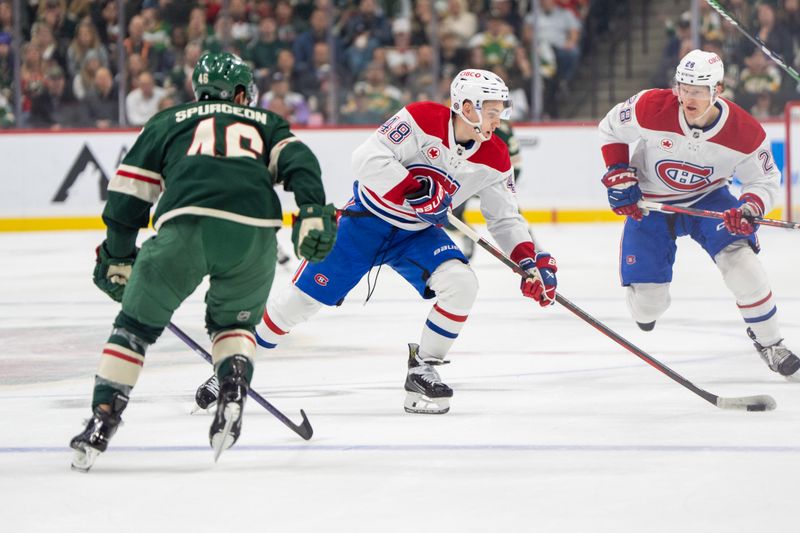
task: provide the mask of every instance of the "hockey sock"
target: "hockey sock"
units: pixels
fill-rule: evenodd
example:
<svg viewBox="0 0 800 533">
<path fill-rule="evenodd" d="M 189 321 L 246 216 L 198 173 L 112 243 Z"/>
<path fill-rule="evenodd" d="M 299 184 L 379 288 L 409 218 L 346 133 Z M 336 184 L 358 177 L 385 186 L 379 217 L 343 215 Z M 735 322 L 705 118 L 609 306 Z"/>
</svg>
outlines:
<svg viewBox="0 0 800 533">
<path fill-rule="evenodd" d="M 456 260 L 450 260 L 440 265 L 431 276 L 428 287 L 437 294 L 437 301 L 433 306 L 424 325 L 419 346 L 419 354 L 423 360 L 432 358 L 443 360 L 463 327 L 477 295 L 478 284 L 474 273 L 469 266 Z"/>
<path fill-rule="evenodd" d="M 119 392 L 128 397 L 137 380 L 144 363 L 146 349 L 150 344 L 125 328 L 115 327 L 103 349 L 95 380 L 92 404 L 93 409 L 100 404 L 110 404 L 114 393 Z"/>
<path fill-rule="evenodd" d="M 255 335 L 251 331 L 244 329 L 227 329 L 218 332 L 213 336 L 212 353 L 212 359 L 216 373 L 220 381 L 226 376 L 232 372 L 231 359 L 234 355 L 243 355 L 247 360 L 247 364 L 245 374 L 248 384 L 253 376 L 253 368 L 252 359 L 255 355 L 256 345 Z"/>
<path fill-rule="evenodd" d="M 320 309 L 322 304 L 298 289 L 295 285 L 291 285 L 289 288 L 268 301 L 262 320 L 256 327 L 256 336 L 259 346 L 270 349 L 275 348 L 282 338 L 296 325 L 306 321 Z"/>
<path fill-rule="evenodd" d="M 715 258 L 716 264 L 722 273 L 724 281 L 736 298 L 737 306 L 745 322 L 755 335 L 759 343 L 765 346 L 770 346 L 780 341 L 781 337 L 777 319 L 777 308 L 774 302 L 766 273 L 756 255 L 745 240 L 740 240 L 726 247 Z"/>
<path fill-rule="evenodd" d="M 659 319 L 670 305 L 669 283 L 633 283 L 626 288 L 626 302 L 630 313 L 633 319 L 637 322 L 645 324 L 653 322 Z"/>
</svg>

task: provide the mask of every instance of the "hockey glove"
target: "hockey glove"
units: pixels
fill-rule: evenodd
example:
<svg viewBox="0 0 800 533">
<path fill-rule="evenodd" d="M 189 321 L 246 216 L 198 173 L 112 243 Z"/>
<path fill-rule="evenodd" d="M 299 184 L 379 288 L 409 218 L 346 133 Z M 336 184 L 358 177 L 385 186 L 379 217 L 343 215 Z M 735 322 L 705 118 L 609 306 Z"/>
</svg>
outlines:
<svg viewBox="0 0 800 533">
<path fill-rule="evenodd" d="M 106 240 L 101 245 L 96 248 L 96 264 L 93 273 L 93 278 L 94 284 L 114 300 L 120 302 L 123 296 L 125 287 L 131 275 L 133 265 L 138 252 L 138 248 L 134 251 L 132 255 L 124 258 L 114 258 L 109 255 L 106 245 Z"/>
<path fill-rule="evenodd" d="M 636 176 L 636 169 L 623 164 L 619 164 L 611 166 L 602 178 L 602 182 L 607 188 L 608 200 L 613 212 L 619 215 L 628 216 L 640 222 L 645 214 L 636 203 L 643 197 Z"/>
<path fill-rule="evenodd" d="M 301 207 L 298 214 L 293 223 L 292 234 L 292 239 L 296 256 L 312 262 L 320 262 L 330 253 L 334 246 L 337 232 L 336 217 L 336 210 L 332 203 L 324 206 L 318 205 L 306 205 Z"/>
<path fill-rule="evenodd" d="M 420 189 L 406 195 L 406 199 L 415 212 L 417 217 L 421 220 L 436 226 L 441 227 L 447 223 L 447 213 L 452 200 L 450 195 L 435 179 L 425 176 L 416 178 L 421 184 Z"/>
<path fill-rule="evenodd" d="M 534 258 L 526 258 L 520 261 L 519 265 L 529 273 L 528 277 L 523 278 L 521 282 L 521 290 L 523 295 L 538 301 L 541 306 L 544 307 L 551 305 L 555 302 L 557 283 L 556 275 L 557 269 L 556 260 L 549 253 L 543 252 L 538 252 Z"/>
<path fill-rule="evenodd" d="M 736 208 L 731 208 L 723 212 L 723 221 L 729 233 L 747 236 L 751 235 L 759 226 L 753 222 L 753 217 L 761 217 L 763 214 L 761 207 L 755 202 L 746 200 L 743 196 L 740 200 L 740 205 Z"/>
</svg>

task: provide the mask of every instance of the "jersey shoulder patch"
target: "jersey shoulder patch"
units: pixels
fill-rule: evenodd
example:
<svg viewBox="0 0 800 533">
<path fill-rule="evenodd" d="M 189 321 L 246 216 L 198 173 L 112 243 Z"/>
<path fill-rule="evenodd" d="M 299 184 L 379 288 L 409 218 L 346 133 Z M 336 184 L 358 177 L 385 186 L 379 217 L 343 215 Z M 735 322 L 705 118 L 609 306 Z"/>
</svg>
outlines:
<svg viewBox="0 0 800 533">
<path fill-rule="evenodd" d="M 417 124 L 426 134 L 437 137 L 447 142 L 448 138 L 448 128 L 450 117 L 450 109 L 443 105 L 433 102 L 418 102 L 407 105 L 405 108 Z"/>
<path fill-rule="evenodd" d="M 642 93 L 635 105 L 635 111 L 637 120 L 640 126 L 650 130 L 671 132 L 683 134 L 679 123 L 679 103 L 677 97 L 673 93 L 671 89 L 653 89 Z"/>
<path fill-rule="evenodd" d="M 469 162 L 485 165 L 501 173 L 505 173 L 511 169 L 511 164 L 509 152 L 507 146 L 497 135 L 493 134 L 489 141 L 481 143 L 479 149 L 469 158 Z"/>
<path fill-rule="evenodd" d="M 729 113 L 725 123 L 719 132 L 713 137 L 709 139 L 709 141 L 726 147 L 741 153 L 748 154 L 755 152 L 761 145 L 766 137 L 766 133 L 760 123 L 743 109 L 739 106 L 732 102 L 725 100 L 729 110 Z"/>
</svg>

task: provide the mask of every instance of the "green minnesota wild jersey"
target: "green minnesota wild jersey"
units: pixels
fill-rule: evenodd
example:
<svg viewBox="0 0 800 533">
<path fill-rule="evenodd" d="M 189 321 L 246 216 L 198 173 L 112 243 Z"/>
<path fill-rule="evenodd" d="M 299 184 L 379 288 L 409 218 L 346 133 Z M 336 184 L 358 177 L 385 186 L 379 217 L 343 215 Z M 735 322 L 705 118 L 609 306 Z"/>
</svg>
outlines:
<svg viewBox="0 0 800 533">
<path fill-rule="evenodd" d="M 501 121 L 499 125 L 495 130 L 493 135 L 496 135 L 507 145 L 511 161 L 514 171 L 515 181 L 519 176 L 522 168 L 520 150 L 519 144 L 515 136 L 510 122 L 506 121 Z"/>
<path fill-rule="evenodd" d="M 123 160 L 108 187 L 109 194 L 103 217 L 111 236 L 117 235 L 119 243 L 109 243 L 119 254 L 132 250 L 138 228 L 147 227 L 151 208 L 157 202 L 154 223 L 156 230 L 168 220 L 184 215 L 215 217 L 251 226 L 278 227 L 282 224 L 282 210 L 272 184 L 282 183 L 285 190 L 293 191 L 298 206 L 326 203 L 318 160 L 310 150 L 291 133 L 288 123 L 275 113 L 230 102 L 205 100 L 165 109 L 150 119 Z"/>
</svg>

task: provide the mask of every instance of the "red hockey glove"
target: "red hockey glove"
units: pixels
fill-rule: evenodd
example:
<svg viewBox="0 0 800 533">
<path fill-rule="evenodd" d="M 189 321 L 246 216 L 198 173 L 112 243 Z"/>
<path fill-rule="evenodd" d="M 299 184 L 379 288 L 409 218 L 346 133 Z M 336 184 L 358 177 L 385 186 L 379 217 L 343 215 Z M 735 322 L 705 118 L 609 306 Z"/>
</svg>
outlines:
<svg viewBox="0 0 800 533">
<path fill-rule="evenodd" d="M 642 198 L 642 194 L 638 184 L 638 180 L 636 176 L 636 169 L 623 164 L 611 165 L 601 181 L 607 188 L 608 200 L 613 212 L 619 215 L 628 216 L 639 222 L 645 214 L 636 203 Z"/>
<path fill-rule="evenodd" d="M 519 265 L 528 272 L 529 276 L 522 279 L 520 287 L 523 295 L 538 301 L 541 306 L 544 307 L 551 305 L 555 302 L 555 297 L 557 285 L 556 273 L 557 269 L 556 260 L 549 253 L 543 252 L 538 252 L 534 258 L 525 258 L 520 261 Z"/>
<path fill-rule="evenodd" d="M 753 217 L 760 217 L 762 214 L 762 210 L 755 202 L 743 201 L 738 208 L 731 208 L 723 212 L 723 220 L 726 228 L 731 234 L 735 234 L 749 236 L 757 229 L 758 225 L 753 222 Z"/>
<path fill-rule="evenodd" d="M 419 219 L 439 227 L 443 226 L 447 221 L 447 215 L 448 209 L 452 201 L 450 194 L 434 179 L 426 176 L 416 178 L 421 184 L 420 189 L 412 193 L 407 194 L 406 198 L 409 204 L 414 210 Z"/>
</svg>

